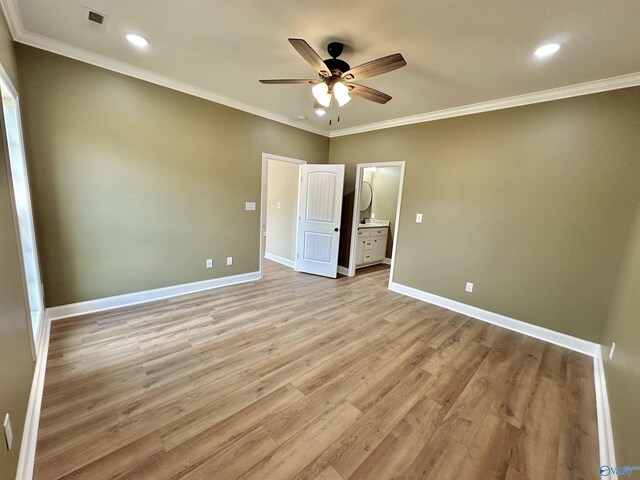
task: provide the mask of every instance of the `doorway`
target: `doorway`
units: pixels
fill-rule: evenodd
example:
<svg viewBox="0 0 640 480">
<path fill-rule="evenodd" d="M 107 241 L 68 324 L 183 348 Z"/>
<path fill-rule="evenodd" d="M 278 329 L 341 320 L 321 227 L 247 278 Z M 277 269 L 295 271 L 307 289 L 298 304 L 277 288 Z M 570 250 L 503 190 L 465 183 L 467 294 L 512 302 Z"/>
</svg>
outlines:
<svg viewBox="0 0 640 480">
<path fill-rule="evenodd" d="M 332 278 L 337 277 L 344 176 L 345 165 L 312 164 L 296 159 L 263 153 L 262 160 L 261 214 L 260 243 L 260 270 L 262 279 L 265 258 L 295 269 L 299 272 L 324 276 Z"/>
<path fill-rule="evenodd" d="M 403 187 L 405 161 L 360 164 L 356 165 L 356 178 L 351 236 L 350 242 L 348 276 L 355 276 L 358 270 L 382 264 L 390 265 L 389 283 L 390 283 L 394 266 Z"/>
<path fill-rule="evenodd" d="M 260 268 L 262 273 L 264 258 L 271 260 L 291 268 L 295 268 L 297 227 L 298 219 L 299 171 L 300 165 L 305 165 L 306 161 L 264 153 L 262 157 L 261 233 Z"/>
<path fill-rule="evenodd" d="M 4 69 L 0 68 L 0 88 L 2 100 L 2 129 L 6 139 L 5 146 L 5 154 L 7 162 L 10 190 L 14 212 L 14 223 L 16 227 L 16 235 L 19 247 L 21 265 L 23 273 L 23 287 L 30 313 L 29 324 L 31 335 L 32 352 L 35 359 L 40 336 L 43 331 L 44 301 L 36 242 L 27 166 L 25 157 L 18 97 L 17 92 Z"/>
</svg>

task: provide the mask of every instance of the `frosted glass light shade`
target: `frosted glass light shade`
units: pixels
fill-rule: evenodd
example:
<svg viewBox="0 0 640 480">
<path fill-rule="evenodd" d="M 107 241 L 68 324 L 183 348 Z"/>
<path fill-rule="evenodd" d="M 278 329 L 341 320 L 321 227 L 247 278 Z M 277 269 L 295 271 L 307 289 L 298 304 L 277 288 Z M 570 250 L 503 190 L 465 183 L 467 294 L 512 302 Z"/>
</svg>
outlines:
<svg viewBox="0 0 640 480">
<path fill-rule="evenodd" d="M 349 90 L 347 86 L 340 82 L 337 82 L 333 88 L 333 92 L 334 96 L 338 102 L 339 106 L 343 106 L 350 101 Z"/>
<path fill-rule="evenodd" d="M 325 107 L 329 107 L 331 100 L 331 95 L 328 91 L 328 86 L 325 82 L 315 85 L 312 89 L 313 95 L 318 102 L 320 104 Z"/>
</svg>

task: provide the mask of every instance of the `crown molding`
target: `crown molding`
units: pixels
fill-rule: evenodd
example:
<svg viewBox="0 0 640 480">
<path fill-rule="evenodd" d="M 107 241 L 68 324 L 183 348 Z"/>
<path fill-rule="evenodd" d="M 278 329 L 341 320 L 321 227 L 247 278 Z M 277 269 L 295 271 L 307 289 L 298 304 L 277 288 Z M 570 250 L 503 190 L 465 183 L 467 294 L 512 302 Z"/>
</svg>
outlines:
<svg viewBox="0 0 640 480">
<path fill-rule="evenodd" d="M 296 128 L 327 137 L 329 137 L 329 131 L 310 125 L 301 125 L 292 121 L 284 116 L 267 111 L 212 92 L 206 89 L 159 74 L 79 48 L 30 32 L 24 32 L 15 39 L 18 42 L 109 70 L 171 89 L 239 110 Z"/>
<path fill-rule="evenodd" d="M 28 31 L 24 28 L 21 17 L 14 0 L 0 0 L 0 5 L 7 21 L 11 33 L 15 41 L 27 45 L 135 78 L 223 105 L 274 121 L 296 128 L 327 137 L 329 137 L 328 130 L 309 125 L 303 125 L 295 122 L 284 116 L 270 112 L 212 92 L 206 89 L 159 74 L 98 54 Z"/>
<path fill-rule="evenodd" d="M 330 138 L 355 134 L 413 124 L 420 123 L 473 114 L 551 101 L 636 86 L 640 85 L 640 72 L 546 90 L 473 104 L 410 116 L 348 128 L 336 130 L 330 133 Z"/>
<path fill-rule="evenodd" d="M 0 9 L 2 12 L 6 21 L 6 23 L 13 38 L 15 40 L 19 32 L 24 31 L 23 23 L 16 4 L 13 0 L 0 0 Z"/>
<path fill-rule="evenodd" d="M 287 117 L 264 110 L 215 93 L 203 88 L 162 75 L 37 34 L 25 29 L 15 0 L 0 0 L 0 7 L 6 19 L 10 31 L 15 41 L 142 80 L 233 108 L 303 130 L 327 137 L 332 138 L 407 125 L 533 104 L 613 90 L 632 87 L 640 85 L 640 72 L 520 95 L 425 113 L 331 131 L 313 126 L 296 123 Z"/>
</svg>

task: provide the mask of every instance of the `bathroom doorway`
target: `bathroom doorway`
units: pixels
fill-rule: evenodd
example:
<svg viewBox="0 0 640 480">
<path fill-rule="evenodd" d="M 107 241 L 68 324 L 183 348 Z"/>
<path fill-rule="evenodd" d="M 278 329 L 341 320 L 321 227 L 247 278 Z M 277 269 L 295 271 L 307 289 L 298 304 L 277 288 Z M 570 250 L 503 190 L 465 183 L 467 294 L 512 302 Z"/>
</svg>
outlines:
<svg viewBox="0 0 640 480">
<path fill-rule="evenodd" d="M 348 276 L 353 276 L 367 268 L 383 264 L 390 264 L 390 272 L 393 272 L 398 230 L 398 225 L 401 208 L 405 161 L 358 164 L 356 168 L 356 178 L 349 258 Z"/>
</svg>

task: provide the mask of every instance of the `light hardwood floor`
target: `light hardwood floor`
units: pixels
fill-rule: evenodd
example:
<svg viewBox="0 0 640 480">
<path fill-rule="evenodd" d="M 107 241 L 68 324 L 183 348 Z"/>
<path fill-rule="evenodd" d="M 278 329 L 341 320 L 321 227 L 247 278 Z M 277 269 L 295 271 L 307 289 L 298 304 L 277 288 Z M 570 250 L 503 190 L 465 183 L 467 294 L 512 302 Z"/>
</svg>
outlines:
<svg viewBox="0 0 640 480">
<path fill-rule="evenodd" d="M 53 322 L 36 458 L 36 479 L 78 478 L 205 479 L 421 479 L 567 479 L 598 478 L 597 434 L 592 363 L 588 357 L 387 291 L 388 267 L 369 267 L 353 278 L 327 279 L 298 273 L 266 260 L 264 280 L 132 308 Z"/>
</svg>

